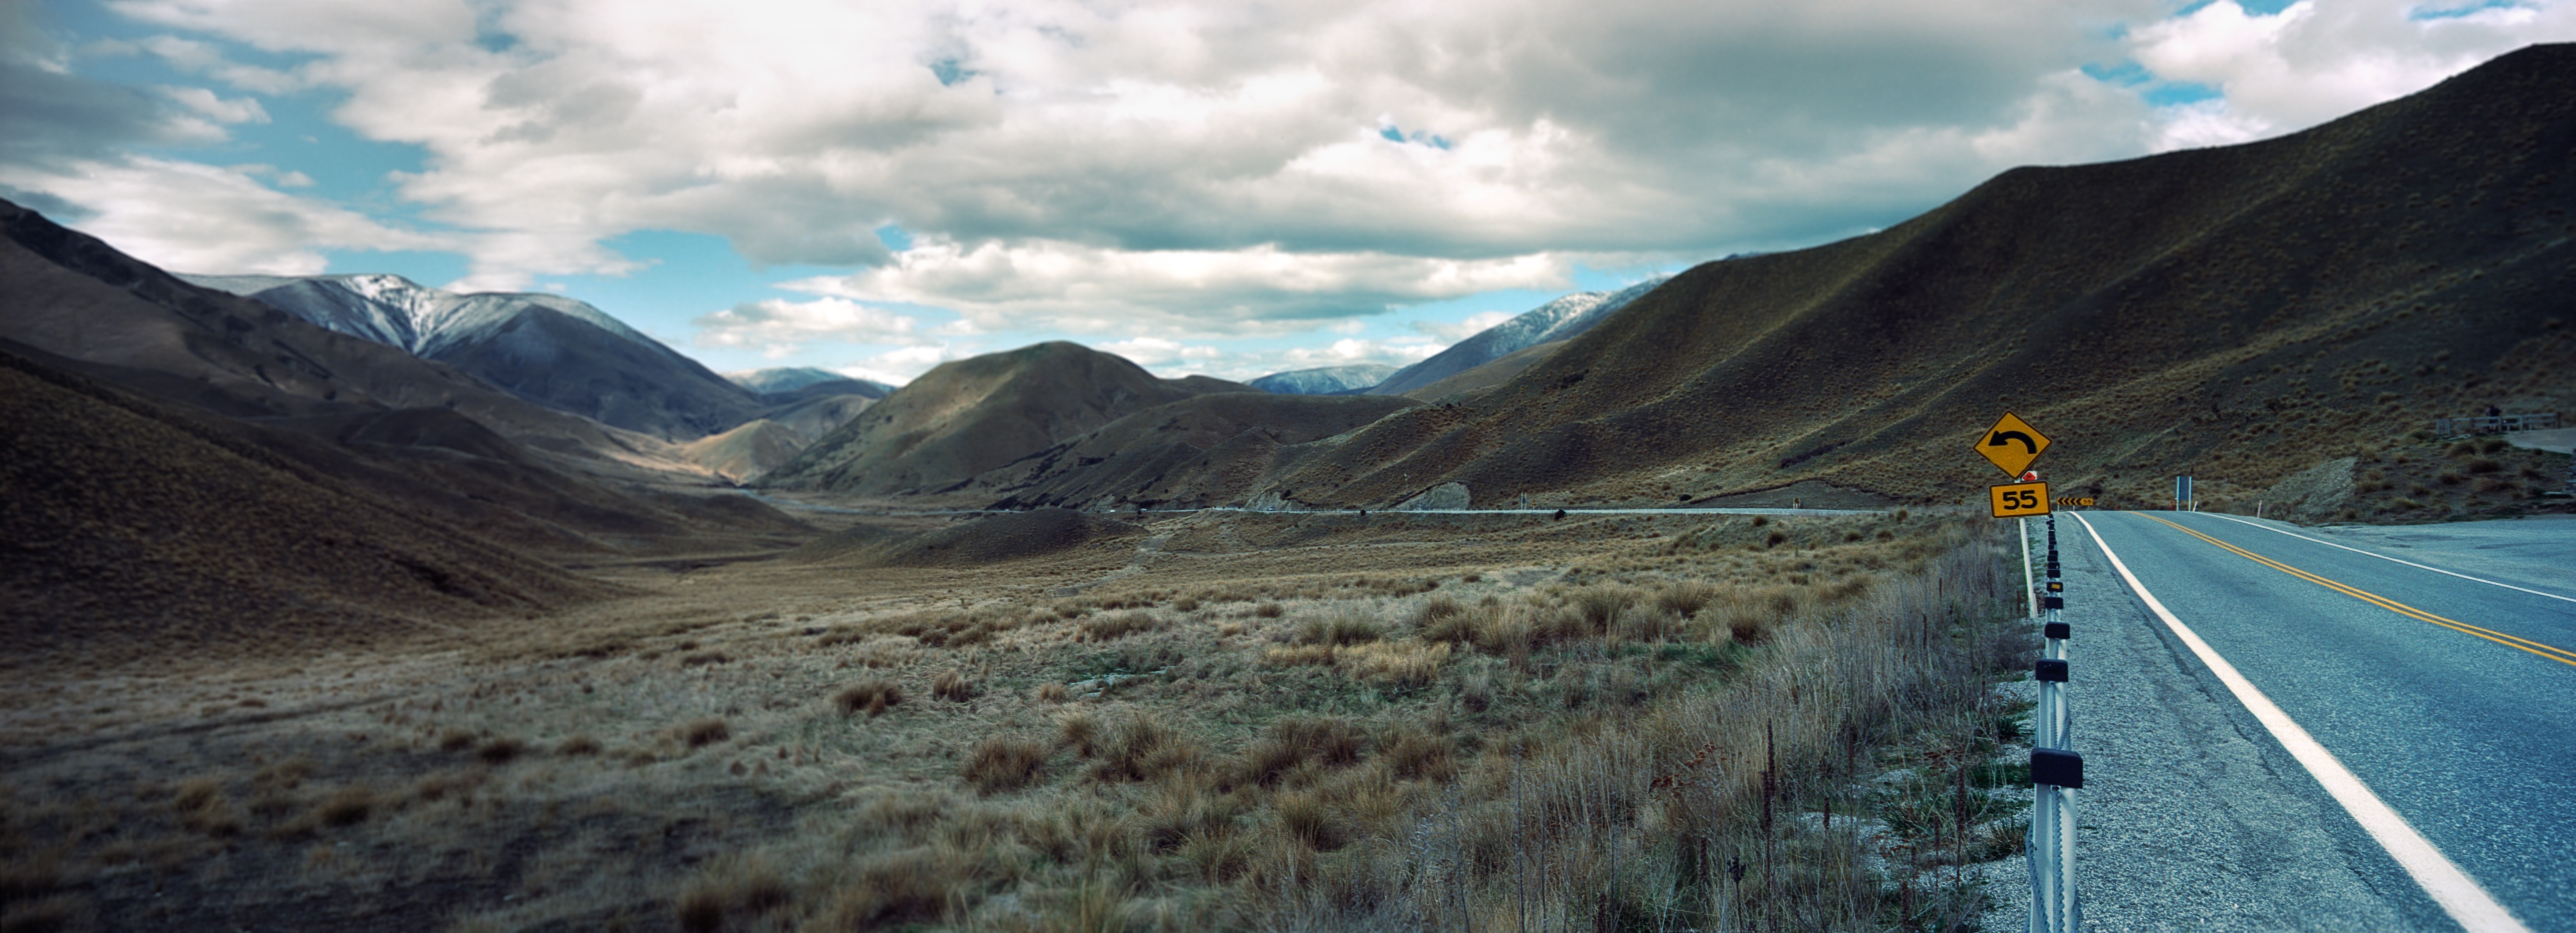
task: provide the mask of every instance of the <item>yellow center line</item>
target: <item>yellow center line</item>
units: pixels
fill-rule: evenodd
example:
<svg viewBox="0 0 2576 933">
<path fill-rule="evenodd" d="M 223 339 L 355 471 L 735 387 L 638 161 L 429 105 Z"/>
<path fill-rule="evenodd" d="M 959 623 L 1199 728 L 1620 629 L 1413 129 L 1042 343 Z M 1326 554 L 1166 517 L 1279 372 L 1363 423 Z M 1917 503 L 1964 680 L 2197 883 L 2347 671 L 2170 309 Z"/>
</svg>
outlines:
<svg viewBox="0 0 2576 933">
<path fill-rule="evenodd" d="M 2291 575 L 2390 610 L 2405 616 L 2455 630 L 2576 667 L 2576 652 L 2439 616 L 2273 560 L 2162 518 L 2144 513 L 2137 513 L 2248 559 Z"/>
</svg>

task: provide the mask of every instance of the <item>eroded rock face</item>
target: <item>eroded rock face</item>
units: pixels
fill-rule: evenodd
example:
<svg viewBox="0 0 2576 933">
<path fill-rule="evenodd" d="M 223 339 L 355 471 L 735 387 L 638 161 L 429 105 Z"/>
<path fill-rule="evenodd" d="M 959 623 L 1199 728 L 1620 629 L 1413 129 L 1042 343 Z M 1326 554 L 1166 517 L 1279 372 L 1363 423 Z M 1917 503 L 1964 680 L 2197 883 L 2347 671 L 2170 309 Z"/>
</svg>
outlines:
<svg viewBox="0 0 2576 933">
<path fill-rule="evenodd" d="M 1399 504 L 1395 509 L 1403 511 L 1462 510 L 1471 508 L 1471 495 L 1466 484 L 1459 482 L 1451 482 L 1436 486 Z"/>
</svg>

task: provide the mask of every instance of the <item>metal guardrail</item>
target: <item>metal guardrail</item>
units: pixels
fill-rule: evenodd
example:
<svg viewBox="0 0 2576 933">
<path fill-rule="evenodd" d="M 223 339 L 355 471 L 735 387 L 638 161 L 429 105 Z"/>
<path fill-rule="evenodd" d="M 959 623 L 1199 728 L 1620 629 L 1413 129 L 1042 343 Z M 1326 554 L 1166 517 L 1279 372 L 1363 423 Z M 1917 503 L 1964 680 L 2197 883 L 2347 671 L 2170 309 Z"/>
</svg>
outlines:
<svg viewBox="0 0 2576 933">
<path fill-rule="evenodd" d="M 2065 591 L 2053 515 L 2046 517 L 2047 538 L 2045 596 L 2040 599 L 2045 641 L 2033 671 L 2039 688 L 2030 765 L 2036 798 L 2026 845 L 2033 894 L 2028 933 L 2074 933 L 2082 927 L 2082 914 L 2075 881 L 2075 791 L 2083 787 L 2083 757 L 2072 749 L 2073 715 L 2064 689 L 2069 677 L 2067 643 L 2072 631 L 2062 617 Z"/>
<path fill-rule="evenodd" d="M 2434 419 L 2434 431 L 2437 435 L 2450 436 L 2461 434 L 2485 434 L 2552 429 L 2562 426 L 2557 412 Z"/>
</svg>

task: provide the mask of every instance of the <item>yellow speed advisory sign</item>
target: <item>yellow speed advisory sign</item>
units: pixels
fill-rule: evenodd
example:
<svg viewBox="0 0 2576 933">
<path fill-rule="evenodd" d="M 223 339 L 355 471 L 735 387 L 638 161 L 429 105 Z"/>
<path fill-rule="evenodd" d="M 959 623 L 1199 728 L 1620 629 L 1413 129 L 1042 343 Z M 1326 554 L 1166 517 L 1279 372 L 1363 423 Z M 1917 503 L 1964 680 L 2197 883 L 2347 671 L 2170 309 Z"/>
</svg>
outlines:
<svg viewBox="0 0 2576 933">
<path fill-rule="evenodd" d="M 1999 518 L 2035 516 L 2049 514 L 2051 502 L 2046 482 L 2026 482 L 1989 486 L 1992 516 Z"/>
</svg>

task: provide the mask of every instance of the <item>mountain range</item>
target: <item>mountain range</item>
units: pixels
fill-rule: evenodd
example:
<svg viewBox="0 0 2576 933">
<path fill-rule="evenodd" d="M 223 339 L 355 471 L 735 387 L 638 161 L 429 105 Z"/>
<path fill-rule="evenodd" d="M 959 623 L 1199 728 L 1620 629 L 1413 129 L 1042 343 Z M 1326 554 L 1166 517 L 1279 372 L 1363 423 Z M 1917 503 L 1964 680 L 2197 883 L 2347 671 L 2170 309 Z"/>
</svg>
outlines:
<svg viewBox="0 0 2576 933">
<path fill-rule="evenodd" d="M 2418 464 L 2370 460 L 2444 416 L 2487 408 L 2550 412 L 2576 404 L 2576 340 L 2564 328 L 2576 304 L 2576 186 L 2563 178 L 2576 153 L 2576 49 L 2534 45 L 2408 97 L 2279 139 L 2094 165 L 2014 169 L 1923 215 L 1876 233 L 1794 252 L 1732 257 L 1615 295 L 1572 296 L 1468 342 L 1370 389 L 1441 403 L 1397 408 L 1358 428 L 1278 446 L 1253 459 L 1159 455 L 1157 473 L 1112 452 L 1139 448 L 1132 439 L 1067 442 L 1116 413 L 1103 407 L 1077 425 L 1030 406 L 1029 398 L 1140 383 L 1089 381 L 1114 368 L 1057 346 L 949 364 L 992 375 L 981 393 L 895 391 L 880 407 L 937 414 L 852 429 L 838 440 L 876 456 L 965 444 L 992 425 L 1016 424 L 1015 440 L 972 462 L 915 460 L 897 481 L 862 470 L 773 474 L 779 485 L 823 491 L 1006 494 L 1000 502 L 1123 506 L 1195 501 L 1208 489 L 1336 507 L 1385 507 L 1455 482 L 1476 506 L 1507 501 L 1892 505 L 1972 502 L 1994 478 L 1969 446 L 2004 411 L 2016 412 L 2058 440 L 2040 469 L 2063 488 L 2117 503 L 2159 503 L 2174 474 L 2196 473 L 2205 497 L 2255 496 L 2291 475 L 2349 456 L 2374 476 L 2414 475 Z M 2469 507 L 2526 494 L 2521 480 L 2468 482 L 2456 471 L 2402 488 L 2395 479 L 2360 478 L 2396 511 L 2448 496 Z"/>
<path fill-rule="evenodd" d="M 737 385 L 587 303 L 557 295 L 530 293 L 457 293 L 426 287 L 396 275 L 362 274 L 300 277 L 184 275 L 190 282 L 252 298 L 331 330 L 402 348 L 418 357 L 450 364 L 500 389 L 545 406 L 673 441 L 686 441 L 730 429 L 759 416 L 766 405 L 757 391 Z"/>
<path fill-rule="evenodd" d="M 1382 364 L 1359 364 L 1341 366 L 1313 368 L 1275 373 L 1250 380 L 1247 384 L 1262 391 L 1279 394 L 1324 395 L 1364 391 L 1384 381 L 1398 370 L 1396 366 Z"/>
</svg>

